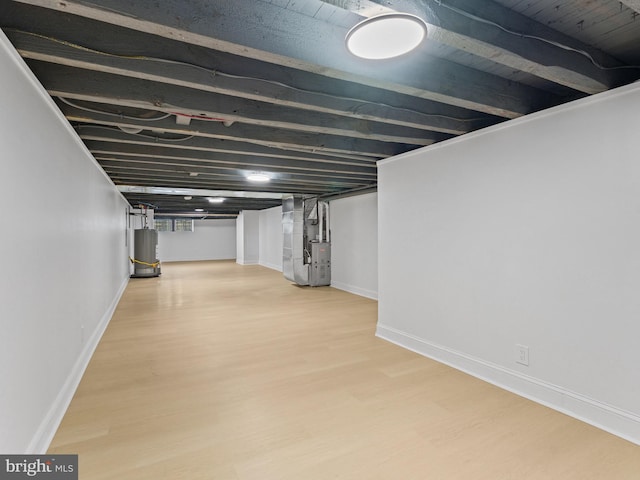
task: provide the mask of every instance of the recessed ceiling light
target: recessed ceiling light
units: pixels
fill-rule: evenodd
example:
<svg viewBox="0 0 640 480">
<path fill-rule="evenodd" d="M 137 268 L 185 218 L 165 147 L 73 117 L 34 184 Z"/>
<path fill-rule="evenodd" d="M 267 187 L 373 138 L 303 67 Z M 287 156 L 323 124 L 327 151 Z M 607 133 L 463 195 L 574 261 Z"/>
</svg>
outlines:
<svg viewBox="0 0 640 480">
<path fill-rule="evenodd" d="M 198 212 L 202 212 L 205 210 L 201 208 L 196 208 L 195 211 Z"/>
<path fill-rule="evenodd" d="M 223 203 L 225 200 L 225 198 L 221 197 L 218 197 L 214 198 L 210 198 L 207 200 L 211 203 Z"/>
<path fill-rule="evenodd" d="M 348 33 L 346 37 L 346 44 L 349 51 L 356 56 L 367 59 L 386 59 L 402 55 L 416 48 L 422 41 L 426 35 L 427 28 L 423 20 L 414 15 L 403 13 L 388 13 L 368 18 L 354 26 Z"/>
<path fill-rule="evenodd" d="M 196 177 L 200 174 L 197 172 L 191 172 L 190 171 L 189 176 L 194 177 Z"/>
<path fill-rule="evenodd" d="M 184 200 L 191 200 L 192 198 L 192 196 L 184 196 Z"/>
<path fill-rule="evenodd" d="M 262 182 L 260 183 L 268 182 L 271 180 L 270 176 L 264 173 L 259 173 L 255 172 L 257 173 L 252 173 L 247 176 L 247 180 L 254 182 Z"/>
</svg>

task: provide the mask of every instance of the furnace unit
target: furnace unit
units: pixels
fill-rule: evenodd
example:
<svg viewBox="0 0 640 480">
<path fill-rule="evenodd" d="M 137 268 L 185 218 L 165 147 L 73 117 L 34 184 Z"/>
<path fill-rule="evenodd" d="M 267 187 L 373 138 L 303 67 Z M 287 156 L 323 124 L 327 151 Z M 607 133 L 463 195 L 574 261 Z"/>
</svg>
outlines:
<svg viewBox="0 0 640 480">
<path fill-rule="evenodd" d="M 321 286 L 330 285 L 331 281 L 331 250 L 329 220 L 329 204 L 316 198 L 304 198 L 300 196 L 292 196 L 284 199 L 282 219 L 283 231 L 283 271 L 285 278 L 299 285 Z"/>
</svg>

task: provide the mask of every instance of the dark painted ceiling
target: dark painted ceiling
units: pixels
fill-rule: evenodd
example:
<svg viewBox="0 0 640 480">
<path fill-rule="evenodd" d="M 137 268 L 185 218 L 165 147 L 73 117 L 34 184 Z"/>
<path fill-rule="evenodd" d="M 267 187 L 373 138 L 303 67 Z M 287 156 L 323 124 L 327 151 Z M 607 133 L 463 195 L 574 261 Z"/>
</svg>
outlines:
<svg viewBox="0 0 640 480">
<path fill-rule="evenodd" d="M 109 0 L 0 0 L 0 25 L 104 169 L 134 206 L 140 203 L 155 205 L 157 214 L 193 214 L 196 207 L 205 210 L 200 216 L 235 215 L 241 209 L 259 209 L 279 205 L 283 194 L 332 195 L 376 189 L 376 161 L 640 79 L 640 0 L 495 0 L 298 0 L 182 0 L 160 1 Z M 357 59 L 345 49 L 344 38 L 349 29 L 364 18 L 394 10 L 419 15 L 428 25 L 428 37 L 420 48 L 398 59 L 379 61 Z M 244 175 L 256 171 L 268 172 L 272 178 L 268 185 L 251 184 Z M 210 204 L 207 198 L 217 196 L 228 198 L 223 204 Z"/>
</svg>

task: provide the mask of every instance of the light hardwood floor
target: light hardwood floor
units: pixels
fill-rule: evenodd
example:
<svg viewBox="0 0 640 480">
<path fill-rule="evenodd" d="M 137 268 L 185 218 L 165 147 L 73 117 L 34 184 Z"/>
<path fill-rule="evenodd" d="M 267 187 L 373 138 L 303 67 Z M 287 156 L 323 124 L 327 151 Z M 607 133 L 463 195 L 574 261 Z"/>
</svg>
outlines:
<svg viewBox="0 0 640 480">
<path fill-rule="evenodd" d="M 164 264 L 161 278 L 131 280 L 50 448 L 50 453 L 79 453 L 81 480 L 107 479 L 326 480 L 414 479 L 419 480 L 640 479 L 640 448 L 600 430 L 374 337 L 377 302 L 326 287 L 305 289 L 288 283 L 279 272 L 256 266 L 240 266 L 231 261 Z"/>
</svg>

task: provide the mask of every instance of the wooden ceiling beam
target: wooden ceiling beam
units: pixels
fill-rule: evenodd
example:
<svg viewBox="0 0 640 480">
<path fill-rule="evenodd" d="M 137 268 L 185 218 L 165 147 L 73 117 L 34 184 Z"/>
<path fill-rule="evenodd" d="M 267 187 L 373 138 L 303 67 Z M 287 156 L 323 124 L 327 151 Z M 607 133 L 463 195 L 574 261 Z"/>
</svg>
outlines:
<svg viewBox="0 0 640 480">
<path fill-rule="evenodd" d="M 340 158 L 365 159 L 381 159 L 411 150 L 416 146 L 404 144 L 352 138 L 340 136 L 300 132 L 263 126 L 237 123 L 227 127 L 220 122 L 194 121 L 187 125 L 178 125 L 174 116 L 153 121 L 144 118 L 137 119 L 107 112 L 108 105 L 100 104 L 90 104 L 85 108 L 78 108 L 65 104 L 58 99 L 56 102 L 69 121 L 90 124 L 120 127 L 128 129 L 142 129 L 151 134 L 155 132 L 162 134 L 194 135 L 199 137 L 242 142 L 295 152 L 315 152 Z M 100 109 L 105 109 L 105 113 L 99 113 Z"/>
<path fill-rule="evenodd" d="M 308 161 L 340 165 L 356 165 L 375 166 L 375 159 L 345 159 L 308 152 L 295 152 L 246 143 L 201 137 L 185 137 L 172 139 L 164 137 L 141 133 L 135 134 L 127 133 L 116 128 L 93 126 L 78 126 L 76 130 L 83 141 L 105 141 L 125 144 L 142 145 L 153 147 L 164 147 L 170 149 L 213 152 L 223 155 L 228 154 L 264 157 L 280 159 Z"/>
<path fill-rule="evenodd" d="M 191 88 L 208 92 L 305 110 L 358 119 L 458 135 L 472 131 L 480 122 L 403 108 L 399 108 L 362 99 L 354 99 L 307 91 L 262 79 L 240 77 L 177 61 L 170 61 L 158 58 L 121 56 L 85 49 L 80 46 L 25 32 L 8 30 L 8 36 L 21 55 L 26 58 L 104 73 L 114 74 Z"/>
<path fill-rule="evenodd" d="M 549 27 L 510 10 L 496 2 L 471 0 L 426 0 L 419 2 L 404 0 L 321 0 L 330 4 L 336 5 L 363 16 L 370 16 L 397 11 L 415 14 L 424 19 L 428 30 L 427 41 L 435 41 L 492 61 L 505 66 L 528 73 L 587 94 L 595 94 L 628 82 L 630 72 L 621 70 L 605 70 L 600 64 L 612 67 L 623 65 L 617 60 L 596 49 L 558 32 Z M 640 0 L 626 0 L 626 2 L 640 4 Z"/>
<path fill-rule="evenodd" d="M 376 165 L 365 166 L 359 165 L 338 165 L 319 162 L 294 160 L 253 156 L 249 157 L 244 155 L 202 151 L 194 151 L 175 149 L 169 149 L 160 146 L 136 145 L 105 141 L 88 140 L 84 142 L 94 155 L 110 155 L 114 156 L 123 155 L 144 158 L 160 159 L 180 161 L 201 162 L 205 165 L 216 165 L 231 169 L 246 170 L 268 170 L 294 172 L 322 172 L 326 174 L 352 176 L 360 178 L 376 179 Z"/>
<path fill-rule="evenodd" d="M 292 130 L 424 146 L 452 137 L 441 133 L 367 121 L 307 111 L 239 98 L 220 95 L 184 87 L 117 75 L 93 72 L 81 69 L 31 60 L 29 66 L 52 96 L 103 103 L 109 103 L 128 107 L 153 109 L 189 118 L 216 119 L 223 123 L 232 124 L 236 122 Z"/>
<path fill-rule="evenodd" d="M 640 13 L 640 0 L 620 0 L 620 2 L 632 10 L 638 13 Z"/>
<path fill-rule="evenodd" d="M 358 83 L 508 118 L 514 118 L 561 102 L 561 99 L 545 92 L 493 75 L 448 61 L 429 56 L 419 50 L 414 55 L 385 62 L 384 67 L 354 58 L 345 50 L 344 41 L 349 25 L 334 25 L 293 10 L 270 3 L 241 0 L 214 3 L 191 0 L 166 0 L 161 9 L 149 2 L 132 2 L 128 0 L 101 0 L 99 5 L 78 0 L 55 2 L 47 0 L 18 0 L 23 3 L 61 11 L 128 28 L 282 66 Z M 358 21 L 355 14 L 352 23 Z"/>
</svg>

